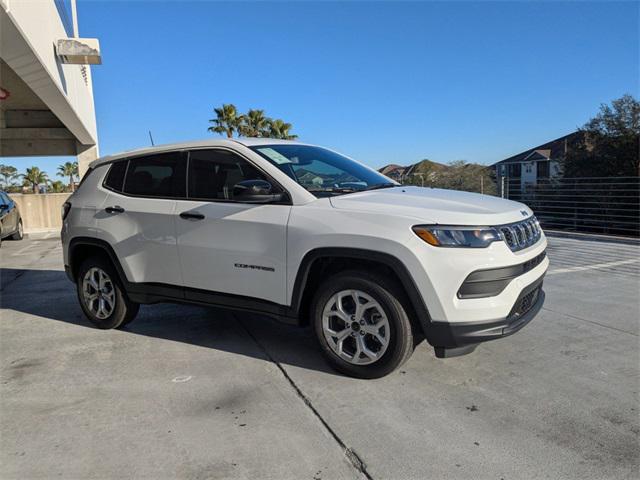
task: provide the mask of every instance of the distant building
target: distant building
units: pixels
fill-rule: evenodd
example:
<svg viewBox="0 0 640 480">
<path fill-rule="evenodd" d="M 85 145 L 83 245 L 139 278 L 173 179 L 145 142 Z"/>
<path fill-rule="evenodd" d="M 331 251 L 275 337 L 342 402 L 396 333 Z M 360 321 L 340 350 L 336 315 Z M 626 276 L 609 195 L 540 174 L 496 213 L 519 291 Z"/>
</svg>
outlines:
<svg viewBox="0 0 640 480">
<path fill-rule="evenodd" d="M 404 183 L 416 178 L 421 179 L 423 184 L 426 181 L 434 181 L 438 175 L 440 173 L 447 169 L 448 166 L 426 159 L 408 166 L 402 166 L 395 164 L 390 164 L 383 167 L 378 170 L 382 174 L 400 183 Z"/>
<path fill-rule="evenodd" d="M 379 170 L 382 174 L 398 182 L 402 183 L 402 180 L 405 174 L 411 167 L 406 167 L 395 164 L 391 164 L 383 167 Z"/>
<path fill-rule="evenodd" d="M 498 185 L 500 185 L 502 176 L 508 178 L 511 184 L 520 179 L 520 184 L 523 188 L 527 184 L 535 184 L 538 180 L 562 176 L 561 163 L 571 146 L 582 134 L 577 131 L 535 147 L 500 161 L 492 165 L 495 169 Z"/>
</svg>

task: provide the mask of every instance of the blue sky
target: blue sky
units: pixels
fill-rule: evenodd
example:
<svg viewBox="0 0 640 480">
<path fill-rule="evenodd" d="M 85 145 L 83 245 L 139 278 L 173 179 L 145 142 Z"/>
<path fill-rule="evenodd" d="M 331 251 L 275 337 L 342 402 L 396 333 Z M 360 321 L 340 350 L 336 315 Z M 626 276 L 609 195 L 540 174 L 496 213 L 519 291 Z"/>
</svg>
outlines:
<svg viewBox="0 0 640 480">
<path fill-rule="evenodd" d="M 214 106 L 234 102 L 240 109 L 263 108 L 268 115 L 290 121 L 301 140 L 330 146 L 375 167 L 390 163 L 408 164 L 426 158 L 445 163 L 459 159 L 488 164 L 576 129 L 596 113 L 599 105 L 629 92 L 637 96 L 639 85 L 639 7 L 637 2 L 259 2 L 106 2 L 79 0 L 80 36 L 100 38 L 104 64 L 93 68 L 94 88 L 101 155 L 149 144 L 148 129 L 153 133 L 156 144 L 210 137 L 206 130 Z M 64 158 L 22 159 L 9 162 L 20 168 L 38 164 L 51 174 Z"/>
</svg>

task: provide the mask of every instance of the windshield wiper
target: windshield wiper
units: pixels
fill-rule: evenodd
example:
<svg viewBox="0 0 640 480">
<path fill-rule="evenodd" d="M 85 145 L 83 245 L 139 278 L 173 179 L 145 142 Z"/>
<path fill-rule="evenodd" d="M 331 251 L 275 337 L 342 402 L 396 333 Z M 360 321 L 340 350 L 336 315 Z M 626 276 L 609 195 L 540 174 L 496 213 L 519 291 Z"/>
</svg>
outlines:
<svg viewBox="0 0 640 480">
<path fill-rule="evenodd" d="M 385 188 L 390 188 L 398 186 L 392 183 L 382 183 L 373 185 L 363 188 L 337 187 L 313 188 L 307 189 L 311 193 L 324 193 L 337 195 L 368 191 L 373 190 Z"/>
<path fill-rule="evenodd" d="M 332 187 L 328 187 L 326 188 L 312 188 L 307 190 L 311 193 L 334 193 L 338 194 L 343 193 L 352 193 L 358 191 L 363 191 L 351 188 Z"/>
<path fill-rule="evenodd" d="M 380 183 L 382 184 L 377 184 L 367 187 L 362 191 L 367 191 L 379 189 L 388 188 L 392 188 L 398 186 L 398 185 L 391 183 Z"/>
</svg>

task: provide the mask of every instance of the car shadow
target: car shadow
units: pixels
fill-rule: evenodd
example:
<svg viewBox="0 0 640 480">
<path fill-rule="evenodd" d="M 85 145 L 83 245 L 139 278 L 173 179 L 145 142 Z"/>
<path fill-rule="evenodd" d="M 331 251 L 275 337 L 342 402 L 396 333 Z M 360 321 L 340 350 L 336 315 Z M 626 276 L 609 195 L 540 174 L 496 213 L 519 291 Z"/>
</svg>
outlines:
<svg viewBox="0 0 640 480">
<path fill-rule="evenodd" d="M 287 325 L 261 315 L 217 308 L 182 304 L 142 305 L 138 316 L 129 324 L 119 329 L 123 332 L 210 348 L 291 366 L 337 375 L 325 362 L 310 329 Z M 91 329 L 98 335 L 103 333 L 91 325 L 82 312 L 78 303 L 75 287 L 68 279 L 63 271 L 26 269 L 0 268 L 2 287 L 0 291 L 0 308 Z"/>
</svg>

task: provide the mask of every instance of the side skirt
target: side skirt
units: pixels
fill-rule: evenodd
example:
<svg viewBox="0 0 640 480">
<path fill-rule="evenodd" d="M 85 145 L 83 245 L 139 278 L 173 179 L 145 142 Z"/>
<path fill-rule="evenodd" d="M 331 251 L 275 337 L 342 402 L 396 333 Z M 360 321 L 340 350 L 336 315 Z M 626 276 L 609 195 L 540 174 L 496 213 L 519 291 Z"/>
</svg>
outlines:
<svg viewBox="0 0 640 480">
<path fill-rule="evenodd" d="M 299 318 L 291 308 L 271 302 L 254 298 L 224 293 L 157 283 L 128 283 L 125 287 L 128 296 L 133 302 L 144 304 L 150 304 L 167 302 L 172 303 L 192 304 L 225 308 L 238 311 L 243 311 L 265 315 L 287 324 L 294 325 L 300 325 Z"/>
</svg>

